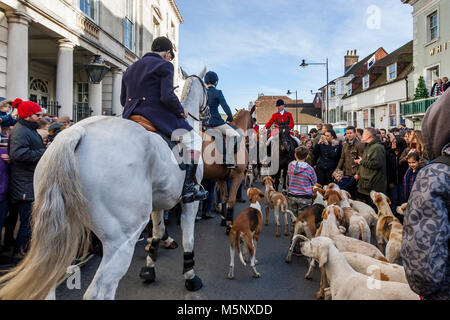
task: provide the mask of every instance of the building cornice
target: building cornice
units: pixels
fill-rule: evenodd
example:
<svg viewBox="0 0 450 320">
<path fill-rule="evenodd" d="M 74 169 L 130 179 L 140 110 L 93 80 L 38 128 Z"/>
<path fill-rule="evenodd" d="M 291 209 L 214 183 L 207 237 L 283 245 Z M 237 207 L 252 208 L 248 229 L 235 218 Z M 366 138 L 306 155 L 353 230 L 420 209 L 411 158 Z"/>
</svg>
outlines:
<svg viewBox="0 0 450 320">
<path fill-rule="evenodd" d="M 177 5 L 174 0 L 169 0 L 169 4 L 170 3 L 178 18 L 181 25 L 184 21 L 184 20 L 181 14 Z"/>
</svg>

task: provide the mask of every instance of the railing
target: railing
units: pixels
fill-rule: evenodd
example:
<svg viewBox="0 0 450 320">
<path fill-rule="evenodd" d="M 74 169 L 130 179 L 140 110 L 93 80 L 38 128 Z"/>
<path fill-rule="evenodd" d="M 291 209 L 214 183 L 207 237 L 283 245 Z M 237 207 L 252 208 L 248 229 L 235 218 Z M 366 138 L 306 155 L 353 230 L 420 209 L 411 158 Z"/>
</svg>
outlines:
<svg viewBox="0 0 450 320">
<path fill-rule="evenodd" d="M 431 105 L 436 101 L 438 97 L 429 97 L 431 98 L 427 98 L 413 101 L 407 102 L 401 104 L 401 115 L 404 116 L 419 114 L 424 114 Z"/>
<path fill-rule="evenodd" d="M 87 104 L 79 104 L 75 103 L 73 106 L 73 120 L 75 123 L 84 119 L 90 116 L 93 111 Z"/>
<path fill-rule="evenodd" d="M 59 115 L 59 110 L 61 107 L 58 103 L 57 101 L 47 101 L 47 99 L 39 99 L 35 101 L 34 101 L 33 97 L 30 97 L 30 101 L 31 101 L 35 102 L 41 106 L 41 108 L 45 109 L 46 113 L 50 114 L 53 117 L 58 117 Z"/>
</svg>

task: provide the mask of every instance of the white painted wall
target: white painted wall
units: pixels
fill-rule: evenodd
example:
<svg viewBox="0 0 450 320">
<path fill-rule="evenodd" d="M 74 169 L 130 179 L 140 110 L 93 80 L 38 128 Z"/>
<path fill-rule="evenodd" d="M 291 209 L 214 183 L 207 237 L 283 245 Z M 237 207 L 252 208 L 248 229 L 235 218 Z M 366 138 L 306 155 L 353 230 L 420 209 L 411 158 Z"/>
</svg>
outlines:
<svg viewBox="0 0 450 320">
<path fill-rule="evenodd" d="M 6 81 L 7 69 L 6 65 L 7 59 L 7 50 L 8 26 L 7 19 L 4 13 L 0 11 L 0 97 L 6 97 Z"/>
</svg>

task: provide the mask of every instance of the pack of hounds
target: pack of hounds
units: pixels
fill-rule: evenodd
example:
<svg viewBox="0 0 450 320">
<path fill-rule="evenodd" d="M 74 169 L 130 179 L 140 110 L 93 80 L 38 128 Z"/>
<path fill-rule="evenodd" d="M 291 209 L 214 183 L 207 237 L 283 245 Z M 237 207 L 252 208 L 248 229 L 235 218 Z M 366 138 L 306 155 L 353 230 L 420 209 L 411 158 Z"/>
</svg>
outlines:
<svg viewBox="0 0 450 320">
<path fill-rule="evenodd" d="M 273 211 L 276 224 L 276 237 L 280 237 L 280 213 L 283 213 L 285 226 L 284 235 L 289 236 L 288 217 L 295 225 L 292 239 L 285 261 L 290 264 L 295 244 L 300 241 L 300 252 L 308 259 L 309 269 L 304 278 L 311 279 L 316 260 L 319 265 L 321 275 L 320 288 L 316 295 L 317 299 L 336 300 L 418 300 L 419 296 L 410 289 L 405 274 L 404 268 L 399 264 L 403 225 L 393 214 L 390 207 L 390 199 L 383 193 L 372 191 L 370 196 L 378 212 L 364 202 L 352 200 L 350 194 L 333 183 L 323 186 L 316 184 L 313 189 L 314 194 L 313 203 L 296 216 L 289 210 L 286 197 L 273 188 L 273 180 L 270 176 L 262 177 L 264 192 L 252 186 L 255 179 L 248 177 L 255 174 L 253 170 L 246 173 L 247 194 L 250 205 L 236 217 L 229 235 L 230 249 L 230 262 L 228 278 L 234 279 L 234 258 L 236 250 L 240 260 L 245 267 L 249 261 L 253 276 L 258 279 L 261 275 L 256 268 L 256 249 L 263 222 L 262 202 L 264 198 L 265 217 L 264 225 L 268 225 L 269 211 Z M 406 203 L 396 209 L 398 214 L 405 215 Z M 249 260 L 241 248 L 247 251 Z"/>
</svg>

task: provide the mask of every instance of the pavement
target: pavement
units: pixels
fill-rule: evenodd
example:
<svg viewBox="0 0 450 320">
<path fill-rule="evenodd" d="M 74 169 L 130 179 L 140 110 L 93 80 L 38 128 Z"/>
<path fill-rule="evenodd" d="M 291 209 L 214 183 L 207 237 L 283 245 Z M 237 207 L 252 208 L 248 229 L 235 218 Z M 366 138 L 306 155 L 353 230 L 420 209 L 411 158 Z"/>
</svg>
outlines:
<svg viewBox="0 0 450 320">
<path fill-rule="evenodd" d="M 276 300 L 315 300 L 315 293 L 319 290 L 320 272 L 316 266 L 312 280 L 306 280 L 304 276 L 308 268 L 306 258 L 293 256 L 291 264 L 286 264 L 285 259 L 290 242 L 288 236 L 275 237 L 275 226 L 273 214 L 271 210 L 268 227 L 263 225 L 256 253 L 256 257 L 259 263 L 256 267 L 262 278 L 253 279 L 250 267 L 242 265 L 236 252 L 235 261 L 235 278 L 231 281 L 227 277 L 230 258 L 228 237 L 225 233 L 225 227 L 220 226 L 220 215 L 216 214 L 215 218 L 207 220 L 199 220 L 195 226 L 195 272 L 203 280 L 203 287 L 195 292 L 189 292 L 184 288 L 183 265 L 183 251 L 181 237 L 181 228 L 177 225 L 175 216 L 169 216 L 169 222 L 166 227 L 170 235 L 180 246 L 176 249 L 168 250 L 161 246 L 158 251 L 158 258 L 156 266 L 156 282 L 146 285 L 139 277 L 139 272 L 145 264 L 147 254 L 144 249 L 147 243 L 145 240 L 137 243 L 132 261 L 127 273 L 120 282 L 116 294 L 116 299 L 125 300 Z M 65 281 L 57 288 L 56 295 L 58 300 L 76 300 L 82 298 L 101 261 L 101 257 L 96 255 L 81 268 L 81 289 L 69 289 Z M 235 207 L 235 216 L 249 206 L 245 187 L 243 193 L 247 203 L 237 203 Z M 260 184 L 256 186 L 263 190 Z M 282 231 L 284 225 L 281 221 Z"/>
</svg>

